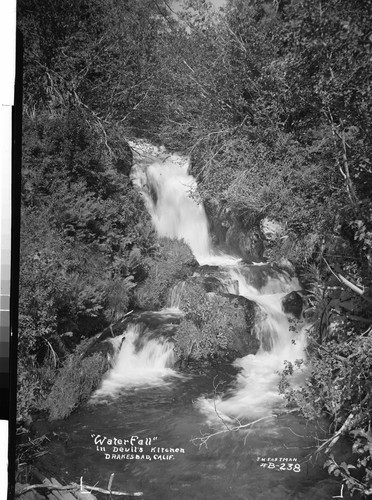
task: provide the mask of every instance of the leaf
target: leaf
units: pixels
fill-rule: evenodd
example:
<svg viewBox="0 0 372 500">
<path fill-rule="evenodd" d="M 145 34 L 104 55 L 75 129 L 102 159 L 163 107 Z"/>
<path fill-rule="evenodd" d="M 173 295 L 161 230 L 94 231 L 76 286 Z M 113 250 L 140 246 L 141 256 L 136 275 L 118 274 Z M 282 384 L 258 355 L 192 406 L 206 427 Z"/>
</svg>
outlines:
<svg viewBox="0 0 372 500">
<path fill-rule="evenodd" d="M 341 468 L 349 475 L 348 465 L 344 462 L 342 462 L 339 467 Z"/>
<path fill-rule="evenodd" d="M 338 465 L 336 463 L 332 463 L 328 468 L 328 473 L 330 474 L 336 470 L 337 468 L 338 470 Z"/>
</svg>

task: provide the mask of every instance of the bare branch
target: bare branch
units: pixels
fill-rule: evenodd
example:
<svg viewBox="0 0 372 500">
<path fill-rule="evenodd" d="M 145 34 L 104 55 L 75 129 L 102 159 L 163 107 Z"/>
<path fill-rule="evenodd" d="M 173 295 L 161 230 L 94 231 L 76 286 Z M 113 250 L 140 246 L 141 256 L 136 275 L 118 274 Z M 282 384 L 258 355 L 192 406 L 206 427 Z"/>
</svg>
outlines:
<svg viewBox="0 0 372 500">
<path fill-rule="evenodd" d="M 347 432 L 354 424 L 354 415 L 350 414 L 347 418 L 342 426 L 332 437 L 325 441 L 322 445 L 317 448 L 316 453 L 318 453 L 324 449 L 325 447 L 325 453 L 329 453 L 329 452 L 339 439 L 341 435 Z"/>
<path fill-rule="evenodd" d="M 364 295 L 366 291 L 351 282 L 338 272 L 336 273 L 331 267 L 324 257 L 322 257 L 327 266 L 331 272 L 338 280 L 360 296 L 366 301 L 371 304 L 372 304 L 372 300 L 371 298 Z"/>
<path fill-rule="evenodd" d="M 223 434 L 229 432 L 235 432 L 239 431 L 243 429 L 247 429 L 260 422 L 272 418 L 276 418 L 278 415 L 270 415 L 268 416 L 262 417 L 254 421 L 250 422 L 246 424 L 240 424 L 233 427 L 228 428 L 220 430 L 210 434 L 204 434 L 200 437 L 195 437 L 191 439 L 192 443 L 200 448 L 204 445 L 207 449 L 207 443 L 209 439 L 215 436 Z"/>
<path fill-rule="evenodd" d="M 221 416 L 217 409 L 216 400 L 218 386 L 222 383 L 219 381 L 216 386 L 215 381 L 218 375 L 216 375 L 213 380 L 214 394 L 214 409 L 216 414 L 227 430 L 231 430 L 230 428 L 225 421 Z"/>
</svg>

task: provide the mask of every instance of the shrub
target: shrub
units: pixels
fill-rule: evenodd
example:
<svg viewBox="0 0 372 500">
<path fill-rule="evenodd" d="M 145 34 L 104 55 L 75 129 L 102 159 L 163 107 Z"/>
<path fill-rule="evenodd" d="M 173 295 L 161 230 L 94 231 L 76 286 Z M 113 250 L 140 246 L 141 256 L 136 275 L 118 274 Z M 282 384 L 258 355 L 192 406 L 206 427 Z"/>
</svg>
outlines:
<svg viewBox="0 0 372 500">
<path fill-rule="evenodd" d="M 31 415 L 37 408 L 41 393 L 41 383 L 34 367 L 32 370 L 32 365 L 30 362 L 26 367 L 22 359 L 19 359 L 17 367 L 17 413 L 16 420 L 18 425 L 27 424 L 32 420 Z"/>
<path fill-rule="evenodd" d="M 80 404 L 86 402 L 99 384 L 103 374 L 107 368 L 107 361 L 100 353 L 96 353 L 89 357 L 82 359 L 80 353 L 76 352 L 67 358 L 58 372 L 50 392 L 44 401 L 40 403 L 40 409 L 47 411 L 49 415 L 49 420 L 54 420 L 67 418 Z"/>
<path fill-rule="evenodd" d="M 285 394 L 290 404 L 295 406 L 304 417 L 310 420 L 317 420 L 325 414 L 331 421 L 330 429 L 335 432 L 335 440 L 330 439 L 326 451 L 327 459 L 324 464 L 329 473 L 341 478 L 351 492 L 357 491 L 367 496 L 371 494 L 372 480 L 372 467 L 370 415 L 372 405 L 371 392 L 372 341 L 370 327 L 367 331 L 358 334 L 349 322 L 344 321 L 333 326 L 332 339 L 320 346 L 313 337 L 315 328 L 313 329 L 308 350 L 310 356 L 306 363 L 308 376 L 300 388 L 292 388 L 291 378 L 298 368 L 304 364 L 304 360 L 297 360 L 295 364 L 288 363 L 282 374 L 282 379 L 279 387 L 281 392 Z M 351 463 L 338 462 L 337 449 L 333 447 L 337 440 L 337 431 L 348 436 L 347 442 L 350 446 L 352 454 L 347 460 Z"/>
<path fill-rule="evenodd" d="M 147 278 L 138 288 L 135 293 L 135 303 L 139 308 L 155 310 L 165 306 L 170 288 L 178 281 L 186 279 L 192 272 L 196 262 L 190 249 L 185 242 L 166 238 L 159 239 L 159 245 L 155 255 L 144 259 L 144 263 L 147 268 Z"/>
</svg>

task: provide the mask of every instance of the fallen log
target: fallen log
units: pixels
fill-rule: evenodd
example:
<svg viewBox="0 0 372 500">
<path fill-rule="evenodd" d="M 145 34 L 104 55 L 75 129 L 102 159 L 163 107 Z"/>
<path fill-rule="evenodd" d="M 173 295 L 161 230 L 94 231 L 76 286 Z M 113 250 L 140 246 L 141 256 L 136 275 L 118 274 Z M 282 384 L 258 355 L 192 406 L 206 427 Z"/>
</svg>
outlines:
<svg viewBox="0 0 372 500">
<path fill-rule="evenodd" d="M 81 490 L 81 485 L 74 483 L 70 485 L 66 486 L 59 486 L 56 484 L 36 484 L 27 486 L 19 490 L 14 496 L 18 497 L 32 490 L 43 489 L 50 491 L 54 491 L 58 492 L 62 491 L 67 492 L 80 492 L 85 493 L 84 498 L 89 499 L 86 495 L 86 493 L 90 493 L 91 491 L 98 492 L 109 495 L 109 494 L 117 496 L 131 496 L 138 497 L 143 496 L 143 492 L 136 492 L 110 491 L 103 488 L 95 487 L 83 484 Z M 61 497 L 65 499 L 67 497 Z"/>
</svg>

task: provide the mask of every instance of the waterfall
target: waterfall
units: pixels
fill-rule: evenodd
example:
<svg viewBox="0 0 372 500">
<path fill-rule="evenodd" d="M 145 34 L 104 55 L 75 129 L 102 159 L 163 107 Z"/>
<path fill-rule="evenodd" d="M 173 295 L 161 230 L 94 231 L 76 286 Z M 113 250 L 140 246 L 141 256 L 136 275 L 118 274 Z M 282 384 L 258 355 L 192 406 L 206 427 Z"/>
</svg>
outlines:
<svg viewBox="0 0 372 500">
<path fill-rule="evenodd" d="M 126 331 L 123 335 L 113 338 L 112 342 L 117 353 L 114 362 L 114 366 L 106 375 L 102 381 L 101 385 L 92 397 L 93 401 L 105 396 L 115 396 L 123 390 L 149 385 L 154 386 L 163 384 L 166 377 L 179 375 L 172 368 L 174 361 L 173 344 L 161 337 L 149 339 L 145 339 L 141 342 L 139 342 L 141 335 L 141 325 L 138 324 L 134 325 L 129 325 Z"/>
<path fill-rule="evenodd" d="M 249 277 L 249 266 L 242 266 L 239 258 L 219 252 L 212 248 L 207 218 L 202 204 L 198 201 L 195 179 L 188 174 L 188 162 L 180 156 L 175 155 L 163 161 L 156 159 L 150 164 L 135 166 L 132 171 L 132 180 L 143 195 L 155 228 L 159 236 L 182 239 L 189 245 L 200 265 L 220 266 L 227 276 L 225 283 L 230 293 L 239 294 L 257 303 L 262 312 L 261 319 L 255 326 L 254 332 L 262 345 L 256 355 L 249 355 L 237 360 L 235 364 L 240 370 L 236 380 L 235 388 L 228 394 L 210 399 L 200 397 L 197 403 L 200 409 L 209 416 L 226 417 L 245 417 L 252 418 L 270 413 L 275 406 L 280 406 L 283 400 L 278 393 L 279 372 L 283 370 L 285 361 L 291 362 L 304 357 L 305 339 L 304 332 L 292 332 L 287 316 L 282 312 L 282 299 L 285 294 L 300 288 L 297 280 L 278 273 L 274 276 L 266 276 L 260 289 L 253 285 L 255 276 Z M 181 285 L 174 288 L 171 294 L 171 307 L 179 307 L 179 298 L 182 290 Z M 259 262 L 254 266 L 256 274 L 264 271 L 264 267 Z M 163 350 L 159 355 L 164 356 Z"/>
<path fill-rule="evenodd" d="M 203 205 L 198 198 L 196 181 L 188 172 L 188 161 L 177 155 L 173 155 L 163 162 L 156 161 L 152 165 L 143 167 L 136 165 L 132 170 L 131 177 L 133 182 L 140 190 L 144 198 L 155 228 L 159 236 L 183 240 L 189 245 L 199 264 L 216 265 L 230 265 L 239 262 L 239 258 L 216 251 L 212 248 L 207 219 Z"/>
<path fill-rule="evenodd" d="M 193 200 L 193 195 L 196 191 L 196 183 L 193 177 L 187 174 L 188 165 L 169 162 L 155 163 L 146 168 L 144 176 L 141 169 L 134 169 L 131 176 L 144 194 L 148 210 L 152 217 L 153 223 L 157 232 L 160 236 L 183 240 L 188 244 L 198 260 L 202 260 L 208 257 L 210 253 L 210 241 L 207 220 L 203 205 Z"/>
</svg>

